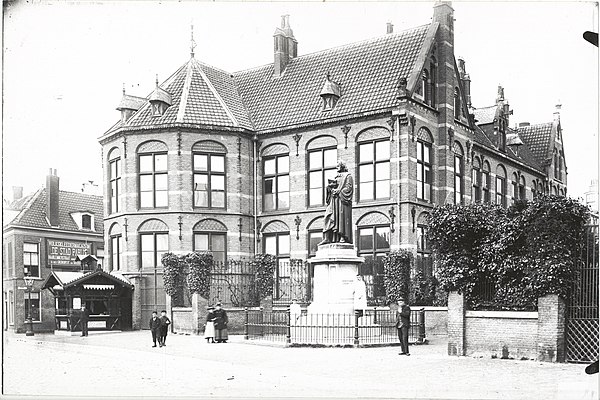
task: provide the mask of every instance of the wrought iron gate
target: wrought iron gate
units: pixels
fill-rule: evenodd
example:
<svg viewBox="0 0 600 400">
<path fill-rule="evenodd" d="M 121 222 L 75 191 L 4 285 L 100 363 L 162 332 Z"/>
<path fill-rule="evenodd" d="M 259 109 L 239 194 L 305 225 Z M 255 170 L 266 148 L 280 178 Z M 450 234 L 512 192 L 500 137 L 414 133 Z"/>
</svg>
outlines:
<svg viewBox="0 0 600 400">
<path fill-rule="evenodd" d="M 576 275 L 567 306 L 566 324 L 566 360 L 570 362 L 590 362 L 598 359 L 599 345 L 599 268 L 598 245 L 598 225 L 587 225 L 584 237 L 584 245 L 576 267 Z"/>
</svg>

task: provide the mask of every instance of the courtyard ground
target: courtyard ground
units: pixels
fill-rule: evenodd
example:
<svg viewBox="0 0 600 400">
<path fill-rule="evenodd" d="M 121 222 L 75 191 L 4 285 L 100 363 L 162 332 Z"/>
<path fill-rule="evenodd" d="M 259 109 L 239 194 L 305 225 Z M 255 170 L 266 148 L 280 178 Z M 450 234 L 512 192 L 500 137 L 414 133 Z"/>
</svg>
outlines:
<svg viewBox="0 0 600 400">
<path fill-rule="evenodd" d="M 286 348 L 245 343 L 241 336 L 233 336 L 228 344 L 207 344 L 201 337 L 170 334 L 165 348 L 153 348 L 149 331 L 118 333 L 91 334 L 86 338 L 38 334 L 33 337 L 4 332 L 3 395 L 55 396 L 98 397 L 120 396 L 135 397 L 189 397 L 280 398 L 286 397 L 313 398 L 317 397 L 358 398 L 512 399 L 597 399 L 598 375 L 587 376 L 582 365 L 447 356 L 445 337 L 432 338 L 431 344 L 411 347 L 411 357 L 398 356 L 399 347 L 361 348 Z"/>
</svg>

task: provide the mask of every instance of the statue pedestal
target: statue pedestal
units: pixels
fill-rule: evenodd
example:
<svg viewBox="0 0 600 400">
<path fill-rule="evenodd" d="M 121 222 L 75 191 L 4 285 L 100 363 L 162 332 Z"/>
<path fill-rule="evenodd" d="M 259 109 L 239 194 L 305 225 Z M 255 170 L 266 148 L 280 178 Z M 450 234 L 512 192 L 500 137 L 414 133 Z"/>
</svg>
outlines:
<svg viewBox="0 0 600 400">
<path fill-rule="evenodd" d="M 331 243 L 329 244 L 319 245 L 315 257 L 308 260 L 314 267 L 314 281 L 313 301 L 307 308 L 308 314 L 354 314 L 353 290 L 359 265 L 364 262 L 364 258 L 356 256 L 356 251 L 353 244 L 343 243 Z"/>
</svg>

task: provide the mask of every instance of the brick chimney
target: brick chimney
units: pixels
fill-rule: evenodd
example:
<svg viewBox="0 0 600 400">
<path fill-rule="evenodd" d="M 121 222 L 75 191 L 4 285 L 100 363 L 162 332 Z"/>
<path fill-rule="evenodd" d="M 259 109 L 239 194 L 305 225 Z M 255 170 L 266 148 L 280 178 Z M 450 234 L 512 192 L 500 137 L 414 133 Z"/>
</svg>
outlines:
<svg viewBox="0 0 600 400">
<path fill-rule="evenodd" d="M 390 22 L 387 22 L 386 27 L 386 33 L 389 34 L 393 33 L 393 29 L 394 25 Z"/>
<path fill-rule="evenodd" d="M 289 24 L 289 15 L 283 15 L 281 18 L 281 27 L 277 28 L 274 34 L 274 77 L 280 77 L 284 72 L 287 65 L 291 59 L 297 57 L 297 41 L 294 37 L 293 32 Z"/>
<path fill-rule="evenodd" d="M 46 215 L 50 225 L 54 227 L 59 226 L 60 221 L 59 218 L 59 178 L 56 169 L 50 169 L 48 174 L 46 178 L 46 196 L 47 200 Z"/>
<path fill-rule="evenodd" d="M 462 83 L 467 104 L 467 108 L 471 109 L 472 105 L 470 89 L 471 85 L 470 75 L 466 71 L 466 67 L 464 59 L 460 56 L 458 59 L 458 66 L 460 77 Z"/>
</svg>

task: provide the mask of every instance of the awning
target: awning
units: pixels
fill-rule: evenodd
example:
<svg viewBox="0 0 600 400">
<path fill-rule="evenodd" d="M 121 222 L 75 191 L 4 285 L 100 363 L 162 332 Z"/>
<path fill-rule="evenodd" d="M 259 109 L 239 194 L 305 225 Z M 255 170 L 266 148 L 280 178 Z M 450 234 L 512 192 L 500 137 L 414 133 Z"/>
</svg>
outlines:
<svg viewBox="0 0 600 400">
<path fill-rule="evenodd" d="M 84 289 L 93 290 L 112 290 L 114 289 L 114 285 L 96 284 L 84 284 L 83 287 Z"/>
</svg>

